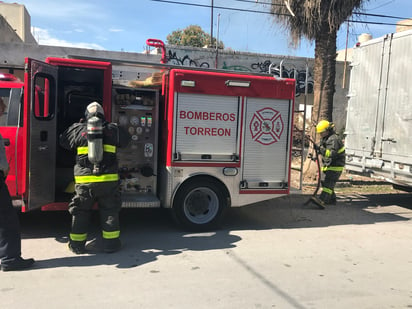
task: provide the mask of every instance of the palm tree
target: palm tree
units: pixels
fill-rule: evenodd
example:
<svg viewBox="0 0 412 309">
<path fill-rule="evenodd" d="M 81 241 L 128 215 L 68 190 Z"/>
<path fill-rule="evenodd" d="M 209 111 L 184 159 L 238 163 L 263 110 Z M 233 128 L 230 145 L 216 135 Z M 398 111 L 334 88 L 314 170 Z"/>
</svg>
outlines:
<svg viewBox="0 0 412 309">
<path fill-rule="evenodd" d="M 312 111 L 312 124 L 315 125 L 319 120 L 324 119 L 332 121 L 333 101 L 335 90 L 336 60 L 336 47 L 337 33 L 340 27 L 352 14 L 356 9 L 360 9 L 362 4 L 369 0 L 271 0 L 271 12 L 274 16 L 275 21 L 283 25 L 290 34 L 290 37 L 292 46 L 297 47 L 302 37 L 315 42 L 315 57 L 313 73 L 314 79 L 314 103 Z M 312 130 L 312 136 L 314 137 L 315 130 Z M 309 173 L 310 178 L 314 173 Z"/>
<path fill-rule="evenodd" d="M 314 83 L 314 104 L 313 108 L 312 119 L 316 122 L 320 119 L 325 119 L 332 120 L 333 100 L 335 89 L 336 45 L 337 33 L 340 27 L 352 14 L 355 9 L 359 9 L 363 3 L 369 0 L 272 0 L 271 13 L 274 14 L 275 21 L 281 23 L 289 31 L 292 45 L 297 47 L 302 37 L 315 42 Z"/>
</svg>

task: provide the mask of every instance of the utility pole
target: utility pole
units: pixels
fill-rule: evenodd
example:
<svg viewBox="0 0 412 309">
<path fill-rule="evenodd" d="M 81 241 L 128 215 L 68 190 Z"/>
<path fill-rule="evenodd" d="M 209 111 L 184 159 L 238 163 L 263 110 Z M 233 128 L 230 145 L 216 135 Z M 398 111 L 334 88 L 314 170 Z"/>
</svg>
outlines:
<svg viewBox="0 0 412 309">
<path fill-rule="evenodd" d="M 220 17 L 220 13 L 218 13 L 217 26 L 217 30 L 216 47 L 216 52 L 215 67 L 217 70 L 218 66 L 218 51 L 219 45 L 218 47 L 219 39 L 219 27 Z"/>
<path fill-rule="evenodd" d="M 210 38 L 210 46 L 213 46 L 213 12 L 214 4 L 214 0 L 211 0 L 211 23 Z"/>
</svg>

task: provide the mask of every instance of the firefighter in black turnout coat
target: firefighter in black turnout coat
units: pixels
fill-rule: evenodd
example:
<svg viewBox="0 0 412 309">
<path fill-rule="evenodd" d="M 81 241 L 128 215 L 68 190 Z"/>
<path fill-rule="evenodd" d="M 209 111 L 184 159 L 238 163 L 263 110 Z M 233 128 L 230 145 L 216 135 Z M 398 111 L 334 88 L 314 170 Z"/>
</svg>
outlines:
<svg viewBox="0 0 412 309">
<path fill-rule="evenodd" d="M 326 120 L 321 120 L 316 127 L 316 131 L 320 134 L 321 138 L 319 145 L 314 145 L 322 156 L 322 171 L 324 175 L 324 179 L 322 183 L 322 191 L 319 197 L 312 197 L 312 201 L 316 203 L 323 210 L 327 204 L 336 204 L 336 195 L 334 191 L 335 186 L 341 175 L 345 164 L 345 148 L 342 141 L 336 133 L 333 124 Z"/>
<path fill-rule="evenodd" d="M 26 269 L 31 267 L 34 263 L 34 259 L 23 259 L 21 256 L 21 243 L 20 224 L 16 209 L 14 209 L 8 188 L 6 182 L 6 178 L 9 171 L 9 165 L 6 154 L 5 145 L 5 141 L 0 133 L 0 263 L 1 261 L 0 268 L 3 271 L 13 271 Z M 0 97 L 0 118 L 7 109 L 5 104 Z"/>
<path fill-rule="evenodd" d="M 129 140 L 127 134 L 120 130 L 115 123 L 105 122 L 103 108 L 96 101 L 87 106 L 85 114 L 86 120 L 72 125 L 60 136 L 60 144 L 63 148 L 76 151 L 76 163 L 74 167 L 75 194 L 69 205 L 69 211 L 72 216 L 71 232 L 69 242 L 69 249 L 78 255 L 86 252 L 85 245 L 87 238 L 88 228 L 92 207 L 97 201 L 100 215 L 100 222 L 102 230 L 103 248 L 104 252 L 114 252 L 120 249 L 121 245 L 120 238 L 119 213 L 121 206 L 119 187 L 118 163 L 116 153 L 117 147 L 125 147 Z"/>
</svg>

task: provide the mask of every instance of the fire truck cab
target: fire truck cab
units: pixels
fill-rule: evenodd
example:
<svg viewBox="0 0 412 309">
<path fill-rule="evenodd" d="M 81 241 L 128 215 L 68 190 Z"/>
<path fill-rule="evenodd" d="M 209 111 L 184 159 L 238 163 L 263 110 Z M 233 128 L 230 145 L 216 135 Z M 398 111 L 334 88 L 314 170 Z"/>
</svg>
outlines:
<svg viewBox="0 0 412 309">
<path fill-rule="evenodd" d="M 48 58 L 43 62 L 26 58 L 24 81 L 20 81 L 9 75 L 0 76 L 0 95 L 7 106 L 7 111 L 0 119 L 0 128 L 3 138 L 11 143 L 5 148 L 11 169 L 6 180 L 15 205 L 24 212 L 34 209 L 51 210 L 66 209 L 72 195 L 75 154 L 67 151 L 59 146 L 59 135 L 72 124 L 83 118 L 86 106 L 94 100 L 102 104 L 107 120 L 115 123 L 131 135 L 127 148 L 118 149 L 120 184 L 123 208 L 161 207 L 170 209 L 177 222 L 192 230 L 204 230 L 216 227 L 227 208 L 245 205 L 289 194 L 295 80 L 277 79 L 273 76 L 160 65 L 153 66 L 153 72 L 140 80 L 123 81 L 114 77 L 111 62 L 60 58 Z M 124 64 L 132 71 L 139 71 L 138 64 Z"/>
</svg>

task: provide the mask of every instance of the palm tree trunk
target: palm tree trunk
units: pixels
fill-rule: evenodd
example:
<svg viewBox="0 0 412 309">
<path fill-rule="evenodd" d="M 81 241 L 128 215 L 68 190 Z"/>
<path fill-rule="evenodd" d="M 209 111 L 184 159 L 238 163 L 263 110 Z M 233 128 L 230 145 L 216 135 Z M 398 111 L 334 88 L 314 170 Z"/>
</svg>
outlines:
<svg viewBox="0 0 412 309">
<path fill-rule="evenodd" d="M 332 121 L 333 102 L 333 98 L 335 91 L 336 54 L 336 46 L 337 30 L 330 30 L 329 25 L 325 22 L 322 27 L 322 30 L 328 32 L 327 36 L 323 35 L 319 35 L 315 40 L 314 82 L 314 101 L 311 118 L 312 128 L 311 126 L 310 134 L 313 140 L 318 142 L 320 137 L 316 133 L 315 126 L 320 120 L 325 119 Z M 316 179 L 317 173 L 317 166 L 311 159 L 306 159 L 304 165 L 304 182 L 311 182 Z M 313 145 L 309 145 L 309 152 L 314 154 Z"/>
<path fill-rule="evenodd" d="M 326 119 L 332 122 L 333 98 L 335 91 L 336 56 L 336 46 L 337 30 L 329 30 L 329 27 L 325 22 L 321 31 L 328 31 L 328 35 L 319 35 L 315 40 L 315 51 L 314 74 L 314 103 L 312 115 L 312 119 L 315 125 L 320 119 Z"/>
</svg>

